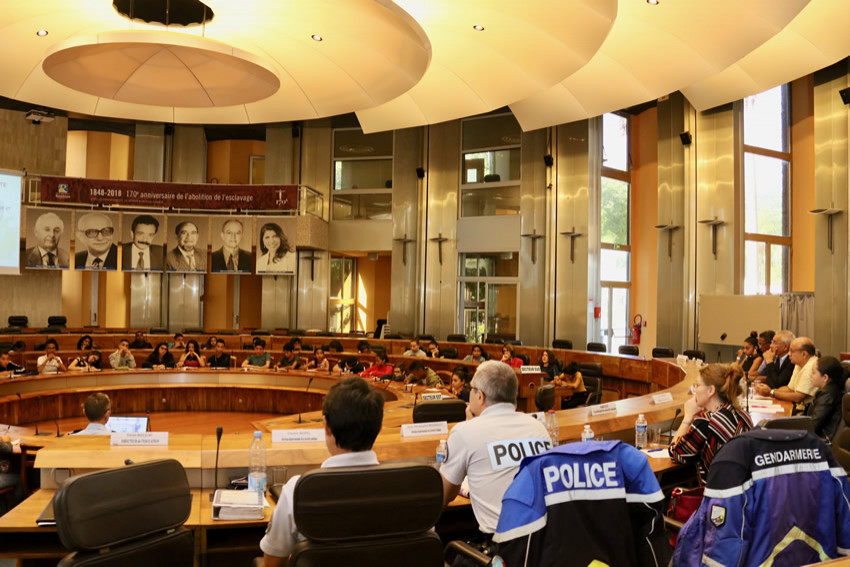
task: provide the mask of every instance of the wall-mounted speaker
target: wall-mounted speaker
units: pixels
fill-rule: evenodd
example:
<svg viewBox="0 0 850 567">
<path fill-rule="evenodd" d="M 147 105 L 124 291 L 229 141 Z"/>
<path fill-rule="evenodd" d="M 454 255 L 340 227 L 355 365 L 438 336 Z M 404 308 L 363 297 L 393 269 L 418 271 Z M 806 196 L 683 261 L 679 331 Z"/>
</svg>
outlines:
<svg viewBox="0 0 850 567">
<path fill-rule="evenodd" d="M 293 123 L 292 128 L 292 138 L 299 138 L 300 136 L 300 124 L 298 123 Z"/>
<path fill-rule="evenodd" d="M 839 89 L 839 94 L 844 104 L 846 105 L 850 104 L 850 88 Z"/>
<path fill-rule="evenodd" d="M 687 146 L 691 144 L 693 140 L 692 137 L 691 133 L 688 131 L 684 131 L 679 134 L 680 139 L 683 146 Z"/>
<path fill-rule="evenodd" d="M 552 167 L 554 164 L 554 159 L 552 155 L 551 154 L 547 154 L 543 156 L 545 166 L 548 167 Z"/>
<path fill-rule="evenodd" d="M 417 167 L 416 170 L 416 174 L 419 179 L 423 179 L 425 176 L 425 169 L 422 167 Z"/>
</svg>

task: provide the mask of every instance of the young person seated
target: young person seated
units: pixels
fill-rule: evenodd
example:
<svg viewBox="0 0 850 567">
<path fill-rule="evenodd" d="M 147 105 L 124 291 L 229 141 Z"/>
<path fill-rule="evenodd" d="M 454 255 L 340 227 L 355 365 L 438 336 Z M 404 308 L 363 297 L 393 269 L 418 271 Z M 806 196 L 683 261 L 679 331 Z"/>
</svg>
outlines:
<svg viewBox="0 0 850 567">
<path fill-rule="evenodd" d="M 257 370 L 270 368 L 271 364 L 271 357 L 269 353 L 265 352 L 266 344 L 265 340 L 255 337 L 254 340 L 254 352 L 246 357 L 241 366 L 245 368 Z"/>
<path fill-rule="evenodd" d="M 573 389 L 573 393 L 568 400 L 562 401 L 562 409 L 568 409 L 582 406 L 586 403 L 589 393 L 586 389 L 581 372 L 577 363 L 573 361 L 566 365 L 560 375 L 555 377 L 554 382 L 556 386 L 568 387 Z"/>
<path fill-rule="evenodd" d="M 441 379 L 434 370 L 427 366 L 420 360 L 415 360 L 410 364 L 407 377 L 404 382 L 427 386 L 432 388 L 437 387 L 442 387 L 443 383 Z"/>
<path fill-rule="evenodd" d="M 144 332 L 140 331 L 136 331 L 134 340 L 130 344 L 130 348 L 137 349 L 141 349 L 152 348 L 152 344 L 146 340 Z"/>
<path fill-rule="evenodd" d="M 186 349 L 186 344 L 184 339 L 184 335 L 179 332 L 174 334 L 174 341 L 168 345 L 170 349 Z"/>
<path fill-rule="evenodd" d="M 215 345 L 215 354 L 209 357 L 207 362 L 209 367 L 216 368 L 230 368 L 232 364 L 231 355 L 224 352 L 226 345 L 223 340 L 218 340 Z"/>
<path fill-rule="evenodd" d="M 544 381 L 549 382 L 553 381 L 555 377 L 561 374 L 561 368 L 559 363 L 552 351 L 548 349 L 544 349 L 541 353 L 538 364 L 543 372 L 547 373 L 547 377 L 544 377 Z"/>
<path fill-rule="evenodd" d="M 93 340 L 90 335 L 83 335 L 77 342 L 76 348 L 80 353 L 82 355 L 86 354 L 94 348 Z"/>
<path fill-rule="evenodd" d="M 465 356 L 463 360 L 468 362 L 469 361 L 481 363 L 486 361 L 487 359 L 484 353 L 483 346 L 476 344 L 472 345 L 471 354 Z"/>
<path fill-rule="evenodd" d="M 757 376 L 762 362 L 762 356 L 759 350 L 758 343 L 758 335 L 756 331 L 752 331 L 749 336 L 745 338 L 742 348 L 738 350 L 736 361 L 739 364 L 746 375 Z"/>
<path fill-rule="evenodd" d="M 168 346 L 166 342 L 160 342 L 153 351 L 143 363 L 143 368 L 158 370 L 172 369 L 175 368 L 175 361 L 172 354 L 168 351 Z"/>
<path fill-rule="evenodd" d="M 89 422 L 86 428 L 73 434 L 75 435 L 109 435 L 112 433 L 107 429 L 106 424 L 111 414 L 111 403 L 109 398 L 106 394 L 98 392 L 90 395 L 84 402 L 83 407 L 86 416 Z"/>
<path fill-rule="evenodd" d="M 384 376 L 391 375 L 393 372 L 393 366 L 389 361 L 388 355 L 385 350 L 378 350 L 376 353 L 377 359 L 376 363 L 360 373 L 360 376 L 367 378 L 380 378 Z"/>
<path fill-rule="evenodd" d="M 12 463 L 9 459 L 13 456 L 14 448 L 11 436 L 4 435 L 0 437 L 0 489 L 5 489 L 11 487 L 13 488 L 11 499 L 7 494 L 0 501 L 0 516 L 4 515 L 7 511 L 23 500 L 23 490 L 21 482 L 21 474 L 13 470 Z"/>
<path fill-rule="evenodd" d="M 74 358 L 68 366 L 69 370 L 90 371 L 97 371 L 102 370 L 102 356 L 99 350 L 91 350 L 85 355 Z"/>
<path fill-rule="evenodd" d="M 0 372 L 6 373 L 10 373 L 8 377 L 10 377 L 16 373 L 21 373 L 25 371 L 23 367 L 18 365 L 11 361 L 11 358 L 9 352 L 2 352 L 0 355 Z"/>
<path fill-rule="evenodd" d="M 392 380 L 401 382 L 405 380 L 406 375 L 405 366 L 400 363 L 393 366 L 392 376 Z"/>
<path fill-rule="evenodd" d="M 378 465 L 378 458 L 371 449 L 382 426 L 384 399 L 380 392 L 372 388 L 361 377 L 349 377 L 332 386 L 325 397 L 322 408 L 326 445 L 331 456 L 322 463 L 321 468 Z M 260 547 L 264 554 L 263 567 L 274 567 L 285 565 L 292 550 L 296 543 L 305 539 L 299 532 L 294 520 L 293 505 L 293 495 L 299 476 L 294 476 L 284 486 Z"/>
<path fill-rule="evenodd" d="M 216 336 L 212 336 L 202 345 L 201 345 L 203 349 L 215 349 L 215 347 L 219 340 Z"/>
<path fill-rule="evenodd" d="M 114 369 L 131 369 L 136 368 L 136 362 L 135 358 L 131 352 L 128 340 L 126 339 L 120 339 L 117 350 L 110 354 L 109 357 L 110 366 Z"/>
<path fill-rule="evenodd" d="M 522 359 L 515 356 L 514 351 L 514 346 L 509 343 L 505 343 L 502 348 L 502 353 L 501 362 L 505 363 L 509 365 L 514 368 L 519 368 L 524 364 Z"/>
<path fill-rule="evenodd" d="M 409 348 L 403 354 L 403 356 L 409 356 L 426 357 L 427 355 L 420 347 L 418 339 L 412 339 L 409 344 Z"/>
<path fill-rule="evenodd" d="M 45 344 L 45 354 L 40 356 L 37 360 L 37 370 L 39 374 L 54 374 L 67 371 L 67 367 L 57 354 L 58 348 L 58 342 L 54 339 L 48 339 Z"/>
<path fill-rule="evenodd" d="M 293 343 L 288 343 L 283 346 L 282 356 L 275 366 L 274 370 L 293 370 L 299 368 L 301 365 L 301 359 L 293 351 Z"/>
<path fill-rule="evenodd" d="M 343 374 L 359 374 L 365 370 L 365 365 L 353 356 L 345 358 L 333 367 L 333 372 L 338 375 Z"/>
<path fill-rule="evenodd" d="M 298 337 L 293 337 L 288 343 L 292 346 L 292 352 L 299 357 L 303 349 L 302 340 Z"/>
<path fill-rule="evenodd" d="M 362 355 L 365 354 L 369 354 L 373 351 L 369 342 L 365 340 L 360 340 L 362 341 L 358 341 L 357 348 L 358 354 Z"/>
<path fill-rule="evenodd" d="M 439 345 L 436 340 L 433 339 L 429 341 L 427 349 L 427 356 L 431 358 L 441 358 Z"/>
<path fill-rule="evenodd" d="M 449 391 L 459 399 L 469 403 L 471 386 L 470 385 L 470 379 L 465 367 L 458 367 L 454 369 L 451 379 Z"/>
<path fill-rule="evenodd" d="M 311 369 L 325 371 L 329 371 L 329 360 L 325 356 L 324 348 L 321 346 L 317 346 L 314 350 L 313 357 L 309 359 L 306 365 L 307 369 Z"/>
<path fill-rule="evenodd" d="M 191 338 L 186 345 L 186 349 L 177 362 L 177 366 L 181 368 L 198 368 L 206 366 L 206 357 L 200 353 L 200 347 L 197 341 Z"/>
<path fill-rule="evenodd" d="M 834 438 L 842 416 L 842 400 L 844 393 L 844 370 L 841 364 L 836 358 L 830 356 L 819 358 L 812 371 L 811 380 L 812 385 L 818 389 L 812 401 L 806 408 L 805 415 L 812 417 L 815 434 L 828 442 Z"/>
<path fill-rule="evenodd" d="M 704 484 L 713 459 L 722 446 L 733 437 L 751 429 L 752 425 L 750 417 L 738 407 L 738 398 L 741 394 L 740 380 L 743 376 L 743 370 L 736 364 L 709 364 L 701 368 L 693 389 L 694 395 L 684 405 L 684 418 L 669 448 L 669 455 L 673 461 L 681 463 L 696 463 L 700 484 Z"/>
</svg>

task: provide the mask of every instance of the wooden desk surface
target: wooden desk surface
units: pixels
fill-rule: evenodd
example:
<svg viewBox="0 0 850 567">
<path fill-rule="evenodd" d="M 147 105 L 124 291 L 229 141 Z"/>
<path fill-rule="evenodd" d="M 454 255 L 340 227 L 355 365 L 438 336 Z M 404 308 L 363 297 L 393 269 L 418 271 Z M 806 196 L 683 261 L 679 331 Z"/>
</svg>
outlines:
<svg viewBox="0 0 850 567">
<path fill-rule="evenodd" d="M 13 509 L 8 512 L 0 518 L 0 533 L 5 532 L 56 532 L 55 527 L 40 527 L 35 523 L 38 517 L 53 497 L 55 490 L 45 489 L 41 489 L 36 491 Z"/>
</svg>

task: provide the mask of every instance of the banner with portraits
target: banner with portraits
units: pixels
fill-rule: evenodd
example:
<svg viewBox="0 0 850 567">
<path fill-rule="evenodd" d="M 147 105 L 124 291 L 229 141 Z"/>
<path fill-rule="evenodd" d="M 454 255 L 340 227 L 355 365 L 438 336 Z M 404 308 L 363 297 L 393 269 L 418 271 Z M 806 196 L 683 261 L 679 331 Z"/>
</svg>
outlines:
<svg viewBox="0 0 850 567">
<path fill-rule="evenodd" d="M 165 269 L 170 272 L 189 273 L 207 272 L 207 250 L 209 231 L 209 217 L 198 215 L 169 215 L 167 242 L 165 258 Z"/>
<path fill-rule="evenodd" d="M 152 272 L 161 272 L 164 268 L 166 221 L 166 215 L 135 213 L 122 213 L 122 241 L 121 265 L 123 271 Z"/>
<path fill-rule="evenodd" d="M 251 250 L 253 242 L 253 218 L 248 216 L 211 216 L 210 241 L 212 252 L 210 258 L 210 273 L 218 273 L 249 274 L 253 271 Z"/>
<path fill-rule="evenodd" d="M 117 243 L 119 239 L 120 215 L 116 213 L 97 211 L 77 211 L 75 221 L 75 246 L 74 269 L 80 271 L 114 271 L 118 269 L 118 247 Z"/>
<path fill-rule="evenodd" d="M 295 274 L 296 268 L 296 251 L 295 242 L 296 218 L 289 216 L 270 216 L 257 218 L 257 248 L 256 273 L 278 275 Z"/>
<path fill-rule="evenodd" d="M 26 217 L 26 233 L 24 257 L 25 268 L 36 269 L 61 270 L 70 268 L 70 239 L 73 234 L 73 211 L 65 209 L 56 209 L 28 207 Z"/>
</svg>

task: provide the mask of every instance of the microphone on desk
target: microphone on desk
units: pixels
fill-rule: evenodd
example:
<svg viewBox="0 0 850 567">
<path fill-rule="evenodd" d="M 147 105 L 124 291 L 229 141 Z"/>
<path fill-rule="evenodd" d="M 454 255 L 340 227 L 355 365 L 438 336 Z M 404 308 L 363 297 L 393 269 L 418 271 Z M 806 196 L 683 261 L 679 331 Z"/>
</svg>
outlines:
<svg viewBox="0 0 850 567">
<path fill-rule="evenodd" d="M 134 461 L 128 458 L 124 460 L 124 464 L 128 466 L 136 464 L 134 462 Z"/>
<path fill-rule="evenodd" d="M 668 442 L 672 442 L 673 437 L 675 434 L 675 432 L 672 427 L 678 417 L 682 412 L 682 408 L 677 408 L 675 412 L 674 417 L 671 421 L 671 428 L 669 432 L 668 433 Z"/>
<path fill-rule="evenodd" d="M 419 392 L 415 392 L 414 397 L 414 401 L 413 408 L 415 409 L 417 403 L 418 397 Z"/>
<path fill-rule="evenodd" d="M 305 394 L 307 394 L 309 390 L 309 388 L 313 380 L 313 377 L 311 376 L 308 381 L 308 383 L 305 389 Z M 297 423 L 301 424 L 302 422 L 302 412 L 299 412 L 299 416 L 298 421 Z M 308 411 L 310 411 L 310 407 L 308 404 Z M 308 398 L 308 402 L 309 404 L 309 400 Z"/>
<path fill-rule="evenodd" d="M 57 421 L 54 421 L 54 422 L 56 426 L 56 437 L 62 437 L 62 434 L 60 434 L 60 428 L 58 423 L 58 419 Z"/>
<path fill-rule="evenodd" d="M 150 417 L 150 409 L 146 410 L 147 424 L 147 431 L 151 433 L 152 429 Z"/>
<path fill-rule="evenodd" d="M 217 442 L 215 459 L 214 478 L 214 488 L 213 492 L 209 495 L 210 501 L 213 501 L 214 495 L 217 490 L 217 483 L 218 463 L 220 447 L 220 442 L 222 437 L 223 431 L 223 426 L 216 427 L 216 436 Z"/>
</svg>

